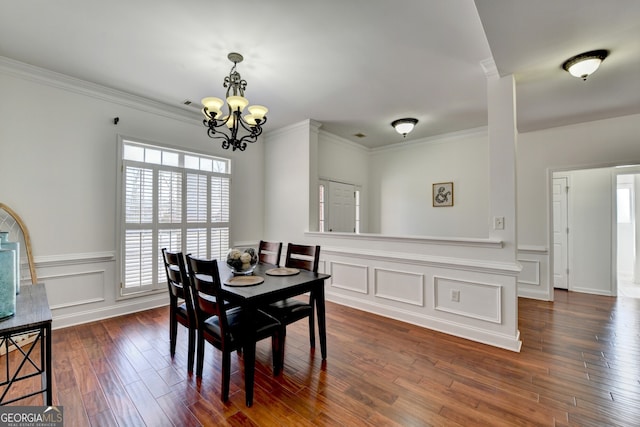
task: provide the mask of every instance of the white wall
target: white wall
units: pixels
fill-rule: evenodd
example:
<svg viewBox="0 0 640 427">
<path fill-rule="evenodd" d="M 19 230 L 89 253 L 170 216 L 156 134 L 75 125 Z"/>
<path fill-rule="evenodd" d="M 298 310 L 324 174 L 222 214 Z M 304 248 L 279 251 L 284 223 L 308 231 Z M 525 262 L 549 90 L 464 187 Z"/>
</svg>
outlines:
<svg viewBox="0 0 640 427">
<path fill-rule="evenodd" d="M 395 144 L 387 148 L 372 151 L 370 165 L 370 232 L 391 235 L 399 235 L 487 237 L 488 233 L 488 148 L 487 128 L 473 131 L 447 135 L 409 143 Z M 454 182 L 454 207 L 432 207 L 432 183 Z"/>
<path fill-rule="evenodd" d="M 29 230 L 39 278 L 46 285 L 54 319 L 54 326 L 61 326 L 142 309 L 166 303 L 166 293 L 140 298 L 117 300 L 116 243 L 117 210 L 116 189 L 117 158 L 116 151 L 118 134 L 151 142 L 232 158 L 232 242 L 255 241 L 262 234 L 264 197 L 262 185 L 263 167 L 263 144 L 253 144 L 242 155 L 219 149 L 219 143 L 208 138 L 197 114 L 162 105 L 0 58 L 0 115 L 2 122 L 0 129 L 0 200 L 19 213 Z M 113 117 L 121 118 L 117 127 L 113 123 Z"/>
<path fill-rule="evenodd" d="M 459 336 L 519 352 L 521 343 L 517 326 L 517 300 L 516 277 L 520 269 L 515 262 L 515 216 L 509 212 L 510 228 L 500 237 L 488 238 L 487 201 L 482 199 L 485 210 L 479 213 L 471 206 L 458 207 L 458 212 L 483 218 L 484 237 L 438 237 L 384 236 L 377 234 L 329 233 L 305 232 L 304 223 L 295 216 L 302 213 L 307 203 L 291 193 L 273 194 L 281 189 L 270 184 L 267 196 L 267 215 L 271 219 L 265 223 L 265 234 L 285 242 L 295 240 L 321 245 L 321 271 L 331 274 L 326 290 L 327 299 L 340 303 Z M 299 166 L 292 166 L 280 160 L 286 152 L 298 150 L 304 133 L 295 126 L 286 131 L 270 133 L 266 144 L 265 167 L 268 183 L 305 181 L 312 182 L 315 178 Z M 402 161 L 381 159 L 381 164 L 404 165 L 403 173 L 424 175 L 424 159 L 429 157 L 431 150 L 422 151 L 423 145 L 417 145 L 414 152 L 401 154 Z M 315 158 L 313 149 L 309 150 L 310 172 L 316 164 L 318 173 L 341 173 L 321 162 L 334 161 L 329 153 L 337 154 L 349 148 L 324 146 L 321 138 Z M 483 169 L 486 199 L 492 188 L 497 192 L 512 185 L 513 176 L 487 184 L 488 161 L 475 169 Z M 451 138 L 453 147 L 437 147 L 443 152 L 457 151 L 461 156 L 466 150 L 456 145 L 456 138 Z M 481 146 L 480 152 L 487 153 L 486 132 L 484 138 L 475 135 L 470 138 Z M 515 195 L 503 190 L 501 200 L 515 207 Z M 510 152 L 513 159 L 514 140 L 506 138 L 497 143 L 502 146 L 512 144 Z M 459 292 L 460 300 L 451 299 L 454 291 Z M 430 183 L 427 205 L 431 208 Z M 305 158 L 298 158 L 299 164 L 306 164 Z M 370 172 L 379 165 L 369 165 Z M 352 165 L 345 163 L 342 167 L 350 169 Z M 313 147 L 313 140 L 309 137 L 309 146 Z M 465 174 L 455 167 L 455 173 Z M 343 176 L 354 171 L 343 171 Z M 469 174 L 468 181 L 476 179 Z"/>
<path fill-rule="evenodd" d="M 366 233 L 372 232 L 369 228 L 369 202 L 371 192 L 369 182 L 369 149 L 321 130 L 319 134 L 317 164 L 319 178 L 334 181 L 360 186 L 361 215 L 360 232 Z"/>
<path fill-rule="evenodd" d="M 518 256 L 521 263 L 523 259 L 536 262 L 528 262 L 527 283 L 519 283 L 519 295 L 544 299 L 553 299 L 552 278 L 552 270 L 550 251 L 552 238 L 550 229 L 551 207 L 551 174 L 555 171 L 564 171 L 580 169 L 591 169 L 604 166 L 632 164 L 640 164 L 640 115 L 632 115 L 518 134 L 518 174 L 517 178 L 518 192 L 518 235 L 519 247 L 525 251 Z M 611 268 L 602 263 L 608 261 L 595 261 L 606 269 Z M 573 275 L 580 275 L 580 272 L 573 271 Z M 581 267 L 577 264 L 573 269 Z M 610 245 L 610 241 L 604 245 Z"/>
<path fill-rule="evenodd" d="M 613 171 L 609 168 L 569 171 L 562 173 L 569 176 L 571 185 L 569 191 L 569 222 L 570 226 L 569 241 L 569 290 L 604 295 L 613 295 L 612 268 L 612 229 Z"/>
<path fill-rule="evenodd" d="M 265 190 L 264 227 L 264 240 L 300 243 L 302 233 L 308 229 L 310 214 L 309 206 L 310 190 L 310 143 L 310 133 L 318 130 L 308 120 L 270 133 L 265 137 L 264 168 L 264 186 Z"/>
</svg>

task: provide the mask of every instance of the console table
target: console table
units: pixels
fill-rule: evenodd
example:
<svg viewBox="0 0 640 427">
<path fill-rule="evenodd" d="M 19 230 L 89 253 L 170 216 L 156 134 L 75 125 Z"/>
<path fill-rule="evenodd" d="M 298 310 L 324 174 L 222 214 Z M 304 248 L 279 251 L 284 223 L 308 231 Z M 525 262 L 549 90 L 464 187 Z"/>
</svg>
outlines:
<svg viewBox="0 0 640 427">
<path fill-rule="evenodd" d="M 20 292 L 16 299 L 16 315 L 0 321 L 0 347 L 4 347 L 6 354 L 1 357 L 5 359 L 4 367 L 4 373 L 0 378 L 0 405 L 6 405 L 39 394 L 43 394 L 43 403 L 48 406 L 52 406 L 51 330 L 52 318 L 44 284 L 22 286 Z M 8 392 L 15 383 L 35 376 L 41 376 L 42 387 L 37 390 L 22 391 L 22 387 L 17 387 L 23 394 L 19 396 Z M 21 347 L 15 339 L 26 334 L 33 335 L 33 341 Z M 15 346 L 15 355 L 8 353 L 10 346 Z M 39 354 L 36 350 L 39 345 Z"/>
</svg>

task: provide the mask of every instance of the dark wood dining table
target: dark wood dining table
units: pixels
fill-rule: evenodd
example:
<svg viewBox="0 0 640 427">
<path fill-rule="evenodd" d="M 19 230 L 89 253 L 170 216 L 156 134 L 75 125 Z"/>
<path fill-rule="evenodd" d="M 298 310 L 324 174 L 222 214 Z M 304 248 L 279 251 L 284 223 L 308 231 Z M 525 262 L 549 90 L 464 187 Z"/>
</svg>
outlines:
<svg viewBox="0 0 640 427">
<path fill-rule="evenodd" d="M 233 273 L 224 262 L 218 260 L 218 264 L 224 299 L 230 302 L 239 304 L 246 310 L 251 311 L 282 299 L 293 297 L 309 292 L 315 304 L 322 360 L 327 358 L 324 283 L 324 281 L 332 276 L 322 273 L 315 273 L 303 270 L 296 274 L 284 276 L 267 274 L 267 270 L 277 267 L 269 264 L 258 264 L 252 275 L 264 278 L 264 282 L 255 285 L 245 286 L 230 286 L 226 284 L 233 277 Z M 254 379 L 255 369 L 255 339 L 253 345 L 249 345 L 244 350 L 246 406 L 251 406 L 253 402 Z"/>
</svg>

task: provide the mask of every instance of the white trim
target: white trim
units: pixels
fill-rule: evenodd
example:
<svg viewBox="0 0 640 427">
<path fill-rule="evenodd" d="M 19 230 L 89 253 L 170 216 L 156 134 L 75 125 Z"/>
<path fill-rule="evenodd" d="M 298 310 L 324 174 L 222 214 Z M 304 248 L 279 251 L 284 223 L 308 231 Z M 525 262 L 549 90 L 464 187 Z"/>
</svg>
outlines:
<svg viewBox="0 0 640 427">
<path fill-rule="evenodd" d="M 347 295 L 334 293 L 328 291 L 325 296 L 328 301 L 404 322 L 451 335 L 470 340 L 516 352 L 520 352 L 522 342 L 520 339 L 520 331 L 516 330 L 515 336 L 508 335 L 475 327 L 433 317 L 391 306 L 363 300 L 357 297 L 351 297 Z"/>
<path fill-rule="evenodd" d="M 491 238 L 467 238 L 445 237 L 421 236 L 414 236 L 388 235 L 369 233 L 350 233 L 305 231 L 305 236 L 319 238 L 328 238 L 358 240 L 368 240 L 385 241 L 403 243 L 412 243 L 438 245 L 481 247 L 497 249 L 503 248 L 503 240 Z"/>
<path fill-rule="evenodd" d="M 134 95 L 111 88 L 24 63 L 5 57 L 0 56 L 0 72 L 17 78 L 42 84 L 74 93 L 102 100 L 146 112 L 192 124 L 201 124 L 201 116 L 198 110 L 183 108 Z"/>
<path fill-rule="evenodd" d="M 548 248 L 544 246 L 530 245 L 518 245 L 518 252 L 525 253 L 538 254 L 543 255 L 548 254 Z"/>
<path fill-rule="evenodd" d="M 69 254 L 51 255 L 35 257 L 34 262 L 37 268 L 41 268 L 59 266 L 92 263 L 96 263 L 111 262 L 115 261 L 115 251 L 107 251 L 105 252 L 97 252 L 73 254 Z"/>
<path fill-rule="evenodd" d="M 326 255 L 331 255 L 342 256 L 397 263 L 438 267 L 452 269 L 513 276 L 517 276 L 521 270 L 520 264 L 516 263 L 509 263 L 484 260 L 474 260 L 459 258 L 442 257 L 416 254 L 414 253 L 405 253 L 369 250 L 360 249 L 356 250 L 344 248 L 323 247 L 322 252 Z"/>
<path fill-rule="evenodd" d="M 98 308 L 91 308 L 84 311 L 77 311 L 72 313 L 56 315 L 53 320 L 53 329 L 68 327 L 106 319 L 164 306 L 168 305 L 168 293 L 164 292 L 160 294 L 153 295 L 147 298 L 140 298 L 124 300 L 120 300 L 118 304 L 106 307 Z"/>
</svg>

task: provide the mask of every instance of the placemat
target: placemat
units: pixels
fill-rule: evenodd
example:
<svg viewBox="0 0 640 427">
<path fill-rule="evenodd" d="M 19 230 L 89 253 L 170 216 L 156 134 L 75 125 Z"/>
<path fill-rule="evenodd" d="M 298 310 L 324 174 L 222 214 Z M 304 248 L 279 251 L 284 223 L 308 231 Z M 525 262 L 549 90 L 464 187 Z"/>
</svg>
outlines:
<svg viewBox="0 0 640 427">
<path fill-rule="evenodd" d="M 289 276 L 297 274 L 301 271 L 300 270 L 295 268 L 281 267 L 277 267 L 279 268 L 273 268 L 266 271 L 267 276 L 268 275 L 275 276 Z"/>
<path fill-rule="evenodd" d="M 230 286 L 234 286 L 238 287 L 245 286 L 251 286 L 260 284 L 264 282 L 264 278 L 260 276 L 250 275 L 245 276 L 235 276 L 226 281 L 224 285 Z"/>
</svg>

